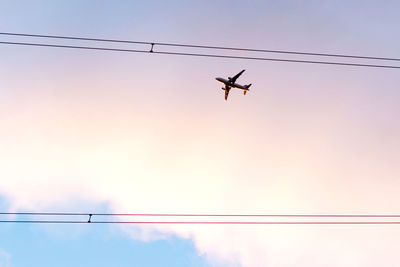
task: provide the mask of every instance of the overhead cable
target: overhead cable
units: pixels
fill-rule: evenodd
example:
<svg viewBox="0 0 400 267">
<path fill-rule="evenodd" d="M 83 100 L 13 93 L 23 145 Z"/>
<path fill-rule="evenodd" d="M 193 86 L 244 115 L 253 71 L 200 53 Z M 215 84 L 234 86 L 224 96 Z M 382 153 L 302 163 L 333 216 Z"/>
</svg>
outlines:
<svg viewBox="0 0 400 267">
<path fill-rule="evenodd" d="M 104 216 L 137 216 L 148 217 L 146 216 L 155 217 L 317 217 L 326 218 L 330 217 L 345 218 L 358 218 L 400 218 L 400 214 L 212 214 L 182 213 L 94 213 L 72 212 L 0 212 L 0 215 L 18 215 L 41 216 Z"/>
<path fill-rule="evenodd" d="M 1 41 L 0 44 L 11 45 L 31 46 L 44 47 L 62 48 L 77 49 L 94 50 L 103 51 L 124 52 L 139 53 L 147 53 L 169 55 L 188 56 L 203 57 L 216 58 L 239 59 L 251 60 L 266 61 L 278 62 L 299 63 L 317 64 L 330 65 L 345 66 L 362 67 L 383 68 L 392 69 L 400 69 L 400 66 L 388 65 L 366 64 L 352 63 L 340 62 L 320 61 L 302 60 L 288 59 L 276 58 L 254 57 L 242 56 L 224 55 L 212 54 L 194 53 L 176 52 L 164 51 L 142 50 L 133 49 L 111 48 L 102 47 L 84 46 L 65 45 L 42 43 L 13 42 L 7 42 Z"/>
<path fill-rule="evenodd" d="M 346 225 L 364 225 L 362 224 L 371 225 L 400 224 L 400 221 L 392 220 L 395 218 L 400 218 L 400 214 L 212 214 L 184 213 L 94 213 L 72 212 L 0 212 L 0 216 L 31 216 L 31 219 L 18 219 L 0 220 L 0 223 L 21 223 L 44 224 L 82 224 L 86 223 L 107 224 L 214 224 L 261 225 L 293 225 L 297 224 L 302 225 L 327 225 L 331 224 Z M 98 218 L 103 216 L 114 217 L 134 217 L 127 220 L 102 220 Z M 312 221 L 292 220 L 301 218 L 326 219 L 328 218 L 345 219 L 349 220 L 336 220 L 326 221 L 322 220 Z M 225 221 L 209 221 L 209 217 L 230 218 L 235 218 L 235 220 Z M 276 221 L 266 220 L 266 218 L 290 218 L 291 220 L 287 221 Z M 36 218 L 44 216 L 53 216 L 51 220 L 39 220 Z M 180 219 L 184 217 L 187 218 L 196 218 L 196 220 L 187 221 Z M 260 221 L 249 220 L 249 218 L 257 218 L 265 219 Z M 365 218 L 372 218 L 379 221 L 366 221 Z M 143 217 L 159 217 L 156 219 L 143 219 Z M 80 216 L 89 216 L 87 220 L 82 220 Z M 169 219 L 161 221 L 161 217 L 165 218 L 168 217 Z M 237 220 L 240 218 L 247 218 L 247 220 Z M 365 220 L 353 220 L 357 218 Z M 54 217 L 60 217 L 55 220 Z M 206 219 L 202 221 L 197 219 Z M 60 219 L 68 217 L 68 219 Z"/>
<path fill-rule="evenodd" d="M 212 221 L 84 221 L 62 220 L 0 220 L 0 223 L 20 223 L 43 224 L 84 224 L 88 223 L 97 224 L 197 224 L 202 225 L 209 224 L 221 224 L 254 225 L 396 225 L 400 224 L 400 221 L 278 221 Z"/>
<path fill-rule="evenodd" d="M 111 39 L 97 38 L 79 37 L 70 36 L 50 35 L 28 34 L 24 33 L 0 32 L 0 35 L 13 36 L 25 37 L 46 38 L 56 39 L 73 40 L 89 41 L 100 42 L 119 43 L 132 44 L 142 44 L 162 46 L 178 47 L 195 48 L 207 49 L 222 50 L 238 51 L 247 52 L 270 53 L 285 54 L 295 55 L 310 56 L 333 57 L 345 58 L 360 59 L 377 60 L 396 61 L 400 61 L 400 58 L 371 56 L 353 55 L 311 52 L 293 51 L 278 50 L 264 49 L 246 48 L 230 47 L 220 46 L 198 45 L 190 44 L 158 42 L 140 41 L 125 40 Z"/>
</svg>

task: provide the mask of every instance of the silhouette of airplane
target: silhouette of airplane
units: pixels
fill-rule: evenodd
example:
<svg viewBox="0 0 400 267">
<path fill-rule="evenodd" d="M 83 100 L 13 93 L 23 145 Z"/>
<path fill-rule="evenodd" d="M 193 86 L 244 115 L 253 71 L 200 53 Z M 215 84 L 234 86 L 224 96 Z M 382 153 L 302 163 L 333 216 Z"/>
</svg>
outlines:
<svg viewBox="0 0 400 267">
<path fill-rule="evenodd" d="M 242 90 L 245 96 L 248 90 L 249 92 L 249 86 L 250 88 L 251 84 L 245 85 L 241 85 L 236 83 L 236 81 L 239 77 L 245 70 L 243 70 L 241 71 L 233 77 L 228 77 L 228 80 L 227 80 L 223 78 L 217 77 L 216 80 L 224 84 L 225 86 L 221 89 L 225 91 L 225 100 L 227 100 L 229 93 L 230 89 L 232 88 L 236 88 Z"/>
</svg>

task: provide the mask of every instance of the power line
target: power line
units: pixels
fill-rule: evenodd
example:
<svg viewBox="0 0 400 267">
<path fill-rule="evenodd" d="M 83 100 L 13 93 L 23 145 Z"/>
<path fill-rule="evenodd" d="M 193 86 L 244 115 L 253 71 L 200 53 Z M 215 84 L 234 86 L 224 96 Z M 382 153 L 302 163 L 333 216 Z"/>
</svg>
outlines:
<svg viewBox="0 0 400 267">
<path fill-rule="evenodd" d="M 275 50 L 265 49 L 243 48 L 233 47 L 215 46 L 201 45 L 188 44 L 170 43 L 157 42 L 139 41 L 126 40 L 108 39 L 98 38 L 76 37 L 70 36 L 50 35 L 28 34 L 24 33 L 20 33 L 0 32 L 0 35 L 14 36 L 25 37 L 48 38 L 56 39 L 79 40 L 87 41 L 104 42 L 116 43 L 137 44 L 142 44 L 163 46 L 178 47 L 194 48 L 235 51 L 267 53 L 288 54 L 292 55 L 313 56 L 332 57 L 347 58 L 360 59 L 377 60 L 396 61 L 400 61 L 400 58 L 384 57 L 369 56 L 353 55 L 322 53 L 309 52 L 293 51 Z"/>
<path fill-rule="evenodd" d="M 105 216 L 130 216 L 153 217 L 299 217 L 332 218 L 336 217 L 339 218 L 400 218 L 400 214 L 198 214 L 190 213 L 192 214 L 174 213 L 90 213 L 68 212 L 0 212 L 0 215 L 19 215 L 42 216 Z"/>
<path fill-rule="evenodd" d="M 0 223 L 20 223 L 43 224 L 85 224 L 89 223 L 96 224 L 191 224 L 206 225 L 204 224 L 225 225 L 229 224 L 234 225 L 396 225 L 400 224 L 400 221 L 281 221 L 277 222 L 265 221 L 261 222 L 253 221 L 89 221 L 55 220 L 0 220 Z"/>
<path fill-rule="evenodd" d="M 51 44 L 35 43 L 15 42 L 0 42 L 0 44 L 16 45 L 33 46 L 45 47 L 64 48 L 80 49 L 95 50 L 107 51 L 124 52 L 132 52 L 145 53 L 149 53 L 149 51 L 144 50 L 126 49 L 110 48 L 100 47 L 82 46 L 62 45 Z"/>
<path fill-rule="evenodd" d="M 222 55 L 212 54 L 192 53 L 176 52 L 145 50 L 128 49 L 114 48 L 96 47 L 90 46 L 79 46 L 65 45 L 51 44 L 37 43 L 15 42 L 5 42 L 1 41 L 0 44 L 13 45 L 32 46 L 43 47 L 64 48 L 77 49 L 94 50 L 105 51 L 122 52 L 143 53 L 147 53 L 169 55 L 189 56 L 202 57 L 218 58 L 239 59 L 251 60 L 266 61 L 278 62 L 299 63 L 317 64 L 330 65 L 345 66 L 364 67 L 383 68 L 396 69 L 400 69 L 400 66 L 388 65 L 367 64 L 351 63 L 341 62 L 319 61 L 302 60 L 286 59 L 274 58 L 254 57 L 240 56 Z"/>
<path fill-rule="evenodd" d="M 165 45 L 176 46 L 175 44 L 157 43 L 150 42 L 144 41 L 134 41 L 126 40 L 106 39 L 93 38 L 79 37 L 64 36 L 52 35 L 41 35 L 33 34 L 13 33 L 6 33 L 0 32 L 0 35 L 16 36 L 45 38 L 58 39 L 77 40 L 90 41 L 105 42 L 116 43 L 137 44 L 141 44 L 152 45 L 150 44 Z"/>
<path fill-rule="evenodd" d="M 200 214 L 190 213 L 186 214 L 180 213 L 93 213 L 71 212 L 0 212 L 0 215 L 11 216 L 9 215 L 28 216 L 56 216 L 60 217 L 71 216 L 89 216 L 87 220 L 75 220 L 71 219 L 67 220 L 31 220 L 0 220 L 0 223 L 21 223 L 44 224 L 82 224 L 86 223 L 107 224 L 212 224 L 216 225 L 220 224 L 255 225 L 293 225 L 297 224 L 302 225 L 327 225 L 331 224 L 346 225 L 369 225 L 400 224 L 400 221 L 314 221 L 239 221 L 235 220 L 231 221 L 191 221 L 169 220 L 165 221 L 159 220 L 148 220 L 142 221 L 137 219 L 125 221 L 105 220 L 98 220 L 92 221 L 93 216 L 106 216 L 111 217 L 116 216 L 120 217 L 124 216 L 139 217 L 175 217 L 175 219 L 184 217 L 194 218 L 224 217 L 247 218 L 251 217 L 276 218 L 317 218 L 321 219 L 326 218 L 376 218 L 400 218 L 400 214 Z"/>
</svg>

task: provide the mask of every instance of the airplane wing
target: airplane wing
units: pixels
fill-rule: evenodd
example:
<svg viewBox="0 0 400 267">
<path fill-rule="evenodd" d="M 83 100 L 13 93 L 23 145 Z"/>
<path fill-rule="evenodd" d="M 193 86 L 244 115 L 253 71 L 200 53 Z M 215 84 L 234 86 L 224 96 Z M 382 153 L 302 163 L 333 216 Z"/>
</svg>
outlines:
<svg viewBox="0 0 400 267">
<path fill-rule="evenodd" d="M 233 83 L 237 82 L 236 81 L 239 77 L 245 70 L 243 70 L 241 71 L 229 80 L 232 82 Z"/>
</svg>

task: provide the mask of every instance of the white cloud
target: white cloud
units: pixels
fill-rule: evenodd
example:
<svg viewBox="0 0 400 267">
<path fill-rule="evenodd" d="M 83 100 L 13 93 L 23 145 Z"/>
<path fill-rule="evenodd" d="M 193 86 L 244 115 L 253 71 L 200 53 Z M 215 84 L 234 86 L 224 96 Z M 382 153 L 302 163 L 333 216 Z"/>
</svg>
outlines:
<svg viewBox="0 0 400 267">
<path fill-rule="evenodd" d="M 74 110 L 44 104 L 9 113 L 0 124 L 0 192 L 10 200 L 14 209 L 38 210 L 68 206 L 79 201 L 110 202 L 115 212 L 163 213 L 349 213 L 392 212 L 398 206 L 399 168 L 396 164 L 396 154 L 378 144 L 382 141 L 367 132 L 371 129 L 356 125 L 345 119 L 328 120 L 327 115 L 316 115 L 309 120 L 315 127 L 303 127 L 295 123 L 295 118 L 282 117 L 280 126 L 258 119 L 243 111 L 230 114 L 231 110 L 218 114 L 221 118 L 206 118 L 193 114 L 179 114 L 172 111 L 135 116 L 135 111 L 123 106 L 112 113 L 89 111 L 98 108 L 77 106 Z M 400 260 L 396 248 L 400 235 L 399 227 L 387 226 L 199 226 L 154 225 L 128 228 L 127 232 L 134 238 L 149 240 L 175 234 L 185 238 L 192 238 L 200 254 L 205 254 L 215 264 L 253 266 L 392 266 Z M 350 133 L 364 133 L 362 140 Z M 374 153 L 366 153 L 366 146 L 375 149 Z M 391 140 L 388 145 L 397 146 L 399 141 Z M 222 123 L 227 116 L 232 116 L 228 122 Z"/>
</svg>

